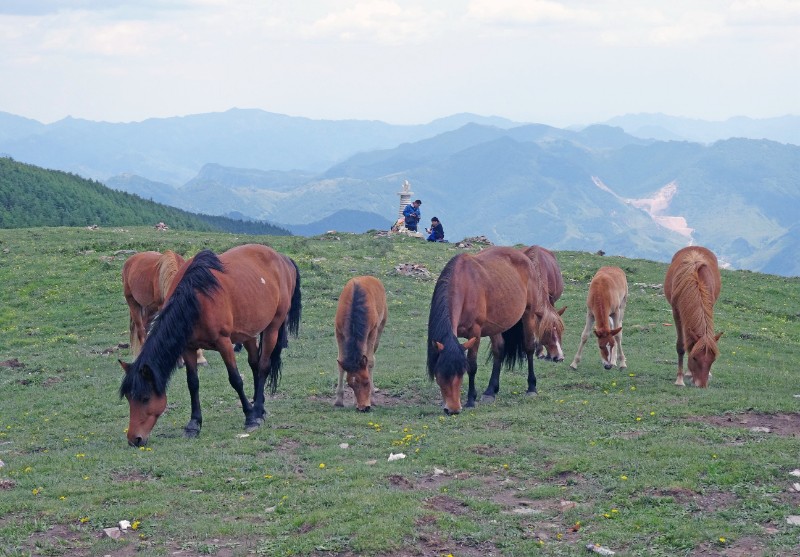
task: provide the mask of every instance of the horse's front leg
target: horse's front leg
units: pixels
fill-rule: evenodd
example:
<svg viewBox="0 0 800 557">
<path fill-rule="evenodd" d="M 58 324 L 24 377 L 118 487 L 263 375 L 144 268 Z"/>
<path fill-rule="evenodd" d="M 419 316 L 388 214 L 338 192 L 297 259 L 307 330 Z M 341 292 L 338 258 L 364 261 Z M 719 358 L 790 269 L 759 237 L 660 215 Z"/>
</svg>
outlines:
<svg viewBox="0 0 800 557">
<path fill-rule="evenodd" d="M 475 345 L 467 351 L 467 359 L 468 367 L 467 371 L 468 375 L 468 393 L 466 407 L 474 407 L 477 396 L 477 391 L 475 385 L 475 377 L 477 370 L 477 356 L 479 341 Z"/>
<path fill-rule="evenodd" d="M 190 419 L 184 429 L 184 435 L 188 438 L 193 438 L 198 436 L 201 430 L 202 422 L 202 417 L 199 396 L 199 379 L 197 369 L 196 353 L 190 350 L 184 351 L 183 358 L 186 371 L 187 384 L 190 395 L 191 409 Z"/>
<path fill-rule="evenodd" d="M 527 354 L 528 372 L 528 384 L 527 395 L 538 395 L 537 386 L 537 381 L 534 370 L 534 352 L 530 352 Z"/>
<path fill-rule="evenodd" d="M 570 368 L 577 371 L 577 367 L 581 360 L 584 347 L 589 337 L 594 321 L 594 317 L 592 311 L 588 310 L 584 329 L 581 334 L 579 346 L 570 367 Z"/>
<path fill-rule="evenodd" d="M 485 391 L 482 397 L 482 402 L 494 402 L 496 396 L 499 391 L 499 380 L 505 344 L 502 335 L 498 334 L 490 337 L 492 357 L 492 370 L 489 382 Z"/>
</svg>

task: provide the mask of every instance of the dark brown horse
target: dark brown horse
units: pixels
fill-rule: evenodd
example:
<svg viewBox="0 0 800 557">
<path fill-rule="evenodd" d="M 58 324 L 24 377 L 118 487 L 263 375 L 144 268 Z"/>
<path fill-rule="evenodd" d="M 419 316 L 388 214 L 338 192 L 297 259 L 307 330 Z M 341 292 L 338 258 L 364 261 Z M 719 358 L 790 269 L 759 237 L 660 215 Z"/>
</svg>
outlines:
<svg viewBox="0 0 800 557">
<path fill-rule="evenodd" d="M 684 354 L 688 352 L 688 368 L 694 384 L 703 388 L 707 386 L 711 367 L 719 353 L 717 342 L 723 333 L 714 334 L 713 308 L 721 290 L 721 279 L 716 256 L 706 248 L 698 246 L 690 246 L 676 252 L 666 273 L 664 284 L 664 294 L 671 306 L 677 334 L 676 348 L 678 356 L 678 367 L 676 385 L 684 386 L 684 371 L 683 366 Z"/>
<path fill-rule="evenodd" d="M 181 267 L 167 295 L 167 301 L 153 322 L 148 338 L 136 360 L 130 364 L 120 361 L 125 373 L 119 392 L 129 400 L 130 420 L 127 436 L 130 445 L 139 446 L 146 444 L 155 423 L 166 407 L 166 390 L 179 356 L 183 355 L 191 399 L 191 417 L 184 430 L 189 438 L 198 435 L 202 425 L 196 350 L 201 348 L 219 351 L 227 368 L 229 382 L 238 394 L 245 417 L 245 429 L 257 428 L 265 418 L 265 384 L 274 394 L 280 377 L 282 349 L 286 347 L 289 333 L 297 335 L 301 310 L 300 276 L 295 262 L 265 245 L 249 244 L 233 248 L 218 256 L 209 250 L 203 250 Z M 246 348 L 254 382 L 254 397 L 252 403 L 245 396 L 242 379 L 239 373 L 232 343 L 242 343 Z"/>
<path fill-rule="evenodd" d="M 622 371 L 627 367 L 626 360 L 622 347 L 622 328 L 628 293 L 628 287 L 625 273 L 620 267 L 601 267 L 592 278 L 587 299 L 587 308 L 586 323 L 581 335 L 579 346 L 570 367 L 575 370 L 581 360 L 582 352 L 594 325 L 594 333 L 597 339 L 603 366 L 606 370 L 611 369 L 616 363 Z"/>
<path fill-rule="evenodd" d="M 374 391 L 373 372 L 375 357 L 381 335 L 388 319 L 388 312 L 385 289 L 380 280 L 372 276 L 359 276 L 351 279 L 347 282 L 339 298 L 334 324 L 338 350 L 338 379 L 335 406 L 344 406 L 344 375 L 354 393 L 356 406 L 359 411 L 365 412 L 371 409 L 372 402 L 371 398 Z"/>
<path fill-rule="evenodd" d="M 448 262 L 437 281 L 432 298 L 428 325 L 427 362 L 428 375 L 440 386 L 446 413 L 458 414 L 461 410 L 460 392 L 464 373 L 470 375 L 466 407 L 474 406 L 477 395 L 474 380 L 477 369 L 477 355 L 481 337 L 490 337 L 493 360 L 492 374 L 484 395 L 485 399 L 492 400 L 499 391 L 499 376 L 502 363 L 511 368 L 525 355 L 528 362 L 528 394 L 537 393 L 533 361 L 536 344 L 534 333 L 534 317 L 532 309 L 539 306 L 539 287 L 535 284 L 533 265 L 530 259 L 517 249 L 506 247 L 490 247 L 474 255 L 465 253 L 457 255 Z M 458 336 L 467 339 L 463 344 L 459 343 Z"/>
<path fill-rule="evenodd" d="M 550 251 L 538 245 L 533 245 L 523 250 L 533 263 L 535 277 L 541 290 L 537 297 L 540 301 L 540 307 L 534 310 L 535 320 L 535 334 L 538 344 L 536 352 L 537 358 L 560 362 L 564 360 L 562 341 L 564 329 L 564 324 L 561 317 L 567 308 L 555 309 L 554 305 L 563 292 L 564 286 L 563 279 L 560 268 L 554 254 Z"/>
</svg>

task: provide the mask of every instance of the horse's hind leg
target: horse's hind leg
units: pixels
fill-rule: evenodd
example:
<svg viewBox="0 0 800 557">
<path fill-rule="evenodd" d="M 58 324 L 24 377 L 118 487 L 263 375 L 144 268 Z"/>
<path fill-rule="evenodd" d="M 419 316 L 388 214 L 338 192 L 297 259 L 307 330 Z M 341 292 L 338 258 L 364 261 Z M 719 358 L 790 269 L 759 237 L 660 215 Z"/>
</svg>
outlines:
<svg viewBox="0 0 800 557">
<path fill-rule="evenodd" d="M 622 346 L 622 341 L 623 335 L 621 330 L 620 333 L 615 336 L 615 343 L 618 348 L 617 361 L 619 369 L 623 370 L 627 369 L 626 357 L 625 357 Z M 616 327 L 622 327 L 626 302 L 624 299 L 618 310 L 615 322 Z"/>
<path fill-rule="evenodd" d="M 680 317 L 677 311 L 673 308 L 673 316 L 677 335 L 676 346 L 676 350 L 678 357 L 678 367 L 675 385 L 680 386 L 685 386 L 684 379 L 683 364 L 685 352 L 683 333 L 683 331 Z"/>
<path fill-rule="evenodd" d="M 220 353 L 227 370 L 229 383 L 236 392 L 239 397 L 243 411 L 246 417 L 252 413 L 252 405 L 244 393 L 244 386 L 242 378 L 239 372 L 233 348 L 229 338 L 220 338 L 216 344 L 216 350 Z M 193 356 L 196 357 L 196 351 Z"/>
<path fill-rule="evenodd" d="M 338 381 L 336 389 L 336 396 L 334 406 L 340 407 L 344 407 L 344 381 L 345 371 L 340 367 L 342 366 L 338 366 Z"/>
</svg>

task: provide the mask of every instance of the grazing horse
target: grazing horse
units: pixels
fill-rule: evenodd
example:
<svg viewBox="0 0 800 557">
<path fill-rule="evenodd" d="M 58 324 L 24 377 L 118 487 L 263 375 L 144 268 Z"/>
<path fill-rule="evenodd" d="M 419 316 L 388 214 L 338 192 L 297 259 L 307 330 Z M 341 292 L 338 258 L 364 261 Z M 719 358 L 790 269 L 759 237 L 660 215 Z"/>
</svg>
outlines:
<svg viewBox="0 0 800 557">
<path fill-rule="evenodd" d="M 474 255 L 465 253 L 457 255 L 448 262 L 437 281 L 432 298 L 428 325 L 427 366 L 429 377 L 439 385 L 444 401 L 444 413 L 456 414 L 461 411 L 460 393 L 464 372 L 470 375 L 466 407 L 473 407 L 477 396 L 474 380 L 477 369 L 477 355 L 481 337 L 490 337 L 493 360 L 492 374 L 484 396 L 485 400 L 492 400 L 499 391 L 499 377 L 501 364 L 512 368 L 523 355 L 528 357 L 528 394 L 536 394 L 536 379 L 533 367 L 533 356 L 536 346 L 533 309 L 539 306 L 539 290 L 535 283 L 533 264 L 521 251 L 508 247 L 490 247 Z M 459 344 L 458 337 L 467 338 L 466 342 Z"/>
<path fill-rule="evenodd" d="M 133 358 L 137 357 L 147 337 L 147 330 L 154 316 L 164 303 L 166 294 L 184 260 L 181 256 L 170 250 L 166 250 L 163 254 L 155 251 L 140 252 L 133 255 L 124 262 L 122 270 L 123 293 L 129 307 L 130 319 L 130 351 Z M 200 350 L 198 354 L 198 364 L 203 365 L 208 363 Z"/>
<path fill-rule="evenodd" d="M 590 284 L 587 302 L 587 313 L 585 326 L 581 336 L 579 347 L 570 367 L 575 370 L 581 359 L 582 352 L 594 324 L 594 333 L 597 338 L 603 366 L 606 370 L 611 369 L 616 363 L 622 371 L 627 367 L 626 360 L 622 347 L 622 328 L 628 293 L 627 277 L 620 267 L 601 267 L 594 276 Z"/>
<path fill-rule="evenodd" d="M 282 349 L 288 345 L 288 333 L 297 334 L 301 312 L 300 275 L 294 261 L 264 245 L 248 244 L 230 249 L 218 256 L 209 250 L 203 250 L 181 267 L 167 295 L 167 301 L 153 322 L 148 339 L 135 361 L 130 364 L 120 361 L 125 372 L 119 394 L 129 400 L 130 420 L 127 436 L 130 446 L 143 446 L 167 403 L 166 388 L 179 356 L 183 355 L 191 401 L 191 418 L 183 430 L 188 438 L 199 435 L 202 422 L 196 352 L 198 348 L 212 349 L 219 352 L 227 368 L 229 382 L 238 394 L 245 417 L 245 428 L 250 431 L 262 424 L 266 414 L 264 406 L 266 384 L 274 394 L 280 377 Z M 246 398 L 232 343 L 242 343 L 246 350 L 254 381 L 254 397 L 252 403 Z"/>
<path fill-rule="evenodd" d="M 375 357 L 380 338 L 387 321 L 388 313 L 385 288 L 379 279 L 371 276 L 359 276 L 351 279 L 346 283 L 340 296 L 334 322 L 336 339 L 338 346 L 338 382 L 336 393 L 335 406 L 344 406 L 344 375 L 354 393 L 356 409 L 363 412 L 371 411 L 371 396 L 374 391 L 373 372 Z"/>
<path fill-rule="evenodd" d="M 556 362 L 560 362 L 564 360 L 562 341 L 564 329 L 564 324 L 561 317 L 566 309 L 566 306 L 559 310 L 555 309 L 554 305 L 563 292 L 564 287 L 563 278 L 557 260 L 552 252 L 538 245 L 533 245 L 522 251 L 531 259 L 538 282 L 543 291 L 537 298 L 545 301 L 535 311 L 535 334 L 538 344 L 536 352 L 538 358 Z"/>
<path fill-rule="evenodd" d="M 688 352 L 688 368 L 694 384 L 703 388 L 707 386 L 712 364 L 719 355 L 719 351 L 717 343 L 722 333 L 714 335 L 713 309 L 721 289 L 721 279 L 716 256 L 707 248 L 691 245 L 676 252 L 666 273 L 664 284 L 664 294 L 671 306 L 677 334 L 676 348 L 678 356 L 678 370 L 675 385 L 684 386 L 684 375 L 683 364 L 684 354 Z"/>
</svg>

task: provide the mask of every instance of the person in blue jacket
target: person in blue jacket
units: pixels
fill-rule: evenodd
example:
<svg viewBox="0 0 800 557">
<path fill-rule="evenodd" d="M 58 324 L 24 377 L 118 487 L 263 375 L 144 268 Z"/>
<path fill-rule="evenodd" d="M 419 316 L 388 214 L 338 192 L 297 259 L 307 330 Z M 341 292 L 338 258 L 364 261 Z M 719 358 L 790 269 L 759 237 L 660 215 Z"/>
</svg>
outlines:
<svg viewBox="0 0 800 557">
<path fill-rule="evenodd" d="M 444 242 L 444 234 L 443 227 L 440 222 L 438 218 L 434 216 L 431 220 L 431 226 L 428 230 L 426 227 L 426 232 L 429 234 L 426 241 L 439 242 Z"/>
<path fill-rule="evenodd" d="M 416 233 L 418 224 L 421 218 L 421 212 L 419 208 L 421 204 L 421 200 L 417 199 L 412 203 L 406 206 L 403 211 L 405 228 Z"/>
</svg>

